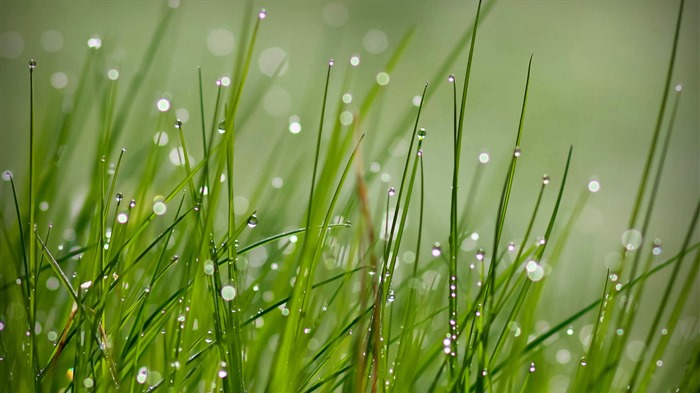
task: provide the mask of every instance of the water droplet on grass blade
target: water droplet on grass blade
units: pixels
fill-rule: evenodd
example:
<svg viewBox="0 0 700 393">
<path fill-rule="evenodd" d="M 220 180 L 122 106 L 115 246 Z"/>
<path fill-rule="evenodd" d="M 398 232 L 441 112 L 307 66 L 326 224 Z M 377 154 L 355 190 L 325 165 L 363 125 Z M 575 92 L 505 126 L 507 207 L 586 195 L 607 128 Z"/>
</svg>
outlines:
<svg viewBox="0 0 700 393">
<path fill-rule="evenodd" d="M 550 179 L 549 175 L 545 175 L 547 174 L 543 175 L 543 179 L 542 180 L 544 185 L 545 185 L 549 184 L 550 180 Z"/>
<path fill-rule="evenodd" d="M 210 276 L 214 274 L 215 268 L 214 264 L 212 260 L 206 260 L 203 267 L 205 275 L 210 275 Z"/>
<path fill-rule="evenodd" d="M 144 384 L 146 381 L 148 375 L 148 371 L 146 367 L 141 367 L 138 372 L 136 379 L 139 384 Z"/>
<path fill-rule="evenodd" d="M 639 231 L 634 229 L 626 230 L 622 235 L 621 240 L 623 245 L 627 250 L 631 251 L 637 249 L 641 244 L 642 240 L 642 236 Z"/>
<path fill-rule="evenodd" d="M 434 257 L 439 257 L 441 254 L 442 253 L 440 244 L 439 242 L 435 242 L 431 252 Z"/>
<path fill-rule="evenodd" d="M 520 147 L 516 147 L 515 149 L 514 147 L 514 154 L 513 152 L 514 157 L 520 157 L 521 153 L 521 151 Z"/>
<path fill-rule="evenodd" d="M 396 191 L 394 187 L 392 187 L 388 189 L 388 196 L 390 196 L 390 197 L 395 195 Z"/>
<path fill-rule="evenodd" d="M 32 59 L 32 60 L 29 61 L 28 65 L 31 70 L 35 69 L 37 65 L 36 61 Z"/>
<path fill-rule="evenodd" d="M 116 194 L 115 198 L 118 203 L 122 201 L 123 197 L 123 194 L 121 193 L 116 193 Z"/>
<path fill-rule="evenodd" d="M 230 285 L 225 285 L 221 290 L 221 294 L 222 298 L 226 301 L 230 301 L 234 299 L 236 295 L 236 291 L 234 287 Z"/>
<path fill-rule="evenodd" d="M 425 129 L 426 128 L 422 128 L 417 132 L 417 136 L 419 140 L 424 140 L 427 134 L 427 133 Z"/>
<path fill-rule="evenodd" d="M 453 83 L 455 80 L 455 76 L 452 74 L 451 73 L 448 77 L 448 81 L 451 83 Z"/>
<path fill-rule="evenodd" d="M 333 66 L 334 65 L 334 61 L 335 60 L 331 59 L 329 61 L 329 66 Z"/>
<path fill-rule="evenodd" d="M 181 129 L 183 124 L 183 122 L 179 119 L 177 119 L 175 123 L 175 128 Z"/>
<path fill-rule="evenodd" d="M 265 19 L 267 15 L 266 9 L 264 7 L 259 13 L 258 15 L 259 19 Z"/>
<path fill-rule="evenodd" d="M 247 222 L 248 227 L 253 228 L 258 225 L 258 219 L 255 213 L 253 213 L 249 218 Z"/>
<path fill-rule="evenodd" d="M 218 129 L 219 134 L 224 134 L 226 131 L 226 124 L 225 120 L 222 120 L 218 125 L 217 129 Z"/>
</svg>

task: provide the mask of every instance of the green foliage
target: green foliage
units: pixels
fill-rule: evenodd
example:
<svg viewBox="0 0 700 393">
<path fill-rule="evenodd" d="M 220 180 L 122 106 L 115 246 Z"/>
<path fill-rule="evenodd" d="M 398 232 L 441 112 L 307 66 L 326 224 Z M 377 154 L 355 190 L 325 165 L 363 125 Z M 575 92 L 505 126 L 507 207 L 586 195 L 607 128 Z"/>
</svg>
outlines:
<svg viewBox="0 0 700 393">
<path fill-rule="evenodd" d="M 251 176 L 236 154 L 258 147 L 245 145 L 256 106 L 270 84 L 251 89 L 247 84 L 258 38 L 268 21 L 266 11 L 254 12 L 250 2 L 238 36 L 246 38 L 234 58 L 229 84 L 219 79 L 214 90 L 202 78 L 204 63 L 193 77 L 199 112 L 185 124 L 164 107 L 148 117 L 133 105 L 154 79 L 177 9 L 167 9 L 151 37 L 136 74 L 121 97 L 122 79 L 104 76 L 105 53 L 98 48 L 89 48 L 70 109 L 47 118 L 47 124 L 59 124 L 56 136 L 40 132 L 34 117 L 46 109 L 35 104 L 35 98 L 48 90 L 35 82 L 42 64 L 29 63 L 29 135 L 26 179 L 6 173 L 2 209 L 0 375 L 11 391 L 305 391 L 461 391 L 620 391 L 631 385 L 634 391 L 696 390 L 700 387 L 696 372 L 700 357 L 699 336 L 673 336 L 697 282 L 700 254 L 696 233 L 700 204 L 686 224 L 681 248 L 659 260 L 660 245 L 624 244 L 620 264 L 595 272 L 602 286 L 582 295 L 563 290 L 558 296 L 583 296 L 587 306 L 567 308 L 568 317 L 541 324 L 549 274 L 564 264 L 588 264 L 587 259 L 566 260 L 562 254 L 593 189 L 572 189 L 570 175 L 577 163 L 574 146 L 557 154 L 563 164 L 542 178 L 530 219 L 519 223 L 511 207 L 528 203 L 516 184 L 523 142 L 527 139 L 527 107 L 537 55 L 528 60 L 513 153 L 498 176 L 501 194 L 479 193 L 486 155 L 467 178 L 462 148 L 472 141 L 465 123 L 478 91 L 468 90 L 479 61 L 477 34 L 495 2 L 478 3 L 474 20 L 438 67 L 432 85 L 416 83 L 417 104 L 398 116 L 390 136 L 408 141 L 397 185 L 388 189 L 373 166 L 388 166 L 390 142 L 365 134 L 385 101 L 383 83 L 369 85 L 349 125 L 340 121 L 343 100 L 337 91 L 352 86 L 353 65 L 310 60 L 307 66 L 327 71 L 310 90 L 305 116 L 319 119 L 314 142 L 301 146 L 297 155 L 281 154 L 290 147 L 284 139 L 270 142 L 272 154 L 254 163 L 262 169 Z M 422 152 L 438 135 L 423 127 L 434 89 L 452 64 L 460 64 L 468 46 L 463 81 L 450 74 L 452 149 L 449 220 L 438 222 L 426 210 L 426 180 L 432 176 L 423 163 L 441 159 Z M 681 1 L 660 110 L 630 217 L 629 229 L 642 222 L 640 236 L 646 239 L 678 110 L 680 91 L 671 85 L 684 7 Z M 653 379 L 668 353 L 671 336 L 692 347 L 688 370 L 677 380 Z M 474 240 L 476 197 L 500 201 L 489 215 L 494 236 L 466 250 L 462 245 Z M 381 69 L 390 75 L 411 59 L 405 56 L 415 30 L 409 29 Z M 670 273 L 660 304 L 641 302 L 649 277 Z M 61 164 L 72 155 L 90 172 L 87 180 L 65 182 Z M 624 356 L 632 330 L 642 332 L 647 352 L 632 363 Z M 139 147 L 126 125 L 134 123 L 144 130 L 162 130 L 151 144 Z M 61 204 L 63 193 L 77 199 L 72 208 L 53 213 L 50 225 L 39 203 Z M 100 132 L 87 147 L 83 130 L 97 116 Z M 270 194 L 269 179 L 282 170 L 285 192 Z M 519 243 L 508 243 L 504 234 L 522 230 Z M 559 184 L 554 201 L 546 198 L 550 183 Z M 175 148 L 168 154 L 161 145 L 170 134 Z M 568 336 L 588 329 L 582 345 Z M 575 199 L 574 209 L 563 210 L 564 201 Z M 639 317 L 640 309 L 649 310 L 652 319 Z M 665 110 L 673 93 L 673 111 Z M 545 235 L 532 241 L 537 229 Z M 84 185 L 83 196 L 73 195 Z"/>
</svg>

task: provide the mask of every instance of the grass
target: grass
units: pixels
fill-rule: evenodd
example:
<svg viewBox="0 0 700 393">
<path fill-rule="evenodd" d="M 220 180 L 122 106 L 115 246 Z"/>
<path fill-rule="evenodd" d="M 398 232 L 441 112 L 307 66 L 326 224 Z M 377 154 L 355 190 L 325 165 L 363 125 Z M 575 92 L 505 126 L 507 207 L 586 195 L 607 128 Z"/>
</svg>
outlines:
<svg viewBox="0 0 700 393">
<path fill-rule="evenodd" d="M 334 92 L 354 86 L 353 67 L 337 60 L 308 62 L 322 74 L 307 100 L 308 114 L 319 120 L 313 139 L 298 156 L 287 154 L 283 139 L 271 147 L 272 154 L 256 163 L 263 174 L 250 176 L 236 153 L 257 147 L 243 144 L 254 116 L 242 109 L 259 104 L 266 89 L 246 87 L 259 35 L 266 28 L 267 11 L 255 11 L 250 1 L 238 35 L 245 38 L 235 54 L 229 83 L 219 79 L 213 89 L 203 79 L 204 64 L 192 77 L 199 112 L 195 121 L 183 122 L 166 109 L 145 117 L 133 104 L 152 82 L 177 9 L 167 9 L 152 35 L 135 77 L 126 86 L 126 99 L 118 99 L 122 78 L 106 78 L 101 70 L 105 54 L 98 48 L 89 48 L 70 110 L 45 119 L 48 124 L 61 124 L 52 136 L 34 122 L 44 109 L 36 106 L 35 97 L 48 91 L 34 80 L 42 65 L 29 62 L 28 150 L 25 179 L 4 172 L 2 233 L 0 298 L 0 376 L 10 391 L 271 391 L 394 391 L 502 392 L 560 391 L 697 391 L 700 350 L 698 335 L 682 336 L 676 332 L 697 284 L 700 256 L 696 232 L 700 204 L 682 225 L 682 246 L 659 258 L 660 244 L 625 244 L 620 265 L 592 272 L 601 284 L 586 295 L 592 302 L 568 309 L 568 316 L 543 327 L 540 320 L 550 273 L 564 264 L 587 264 L 587 259 L 567 260 L 563 253 L 594 188 L 572 186 L 570 177 L 577 160 L 574 146 L 560 153 L 561 166 L 542 176 L 529 220 L 518 222 L 511 209 L 530 201 L 516 185 L 528 128 L 526 110 L 538 59 L 534 54 L 523 69 L 523 93 L 512 153 L 500 178 L 501 195 L 481 192 L 484 161 L 478 164 L 464 189 L 464 145 L 473 143 L 465 118 L 479 91 L 469 90 L 479 59 L 477 34 L 495 2 L 478 2 L 473 21 L 439 65 L 430 83 L 416 83 L 419 102 L 399 115 L 392 135 L 408 140 L 397 182 L 389 189 L 369 164 L 388 165 L 390 144 L 382 145 L 367 133 L 386 99 L 382 83 L 372 83 L 357 103 L 350 126 L 340 121 L 344 98 Z M 678 112 L 681 90 L 672 86 L 684 5 L 681 1 L 658 115 L 627 228 L 639 228 L 644 240 L 650 231 Z M 434 192 L 426 187 L 426 161 L 440 159 L 423 151 L 439 134 L 426 126 L 425 115 L 440 82 L 451 88 L 452 153 L 449 221 L 435 223 L 425 204 Z M 56 211 L 49 222 L 39 201 L 59 206 L 61 193 L 72 193 L 79 182 L 66 184 L 61 162 L 71 153 L 89 172 L 84 199 L 76 198 L 74 211 Z M 498 199 L 497 210 L 488 213 L 495 233 L 471 253 L 460 246 L 473 238 L 476 199 Z M 144 147 L 127 136 L 127 148 L 117 144 L 134 120 L 148 130 L 171 129 Z M 409 29 L 381 68 L 390 75 L 402 66 L 415 30 Z M 674 380 L 655 378 L 665 359 L 676 359 L 689 367 Z M 626 359 L 632 331 L 642 332 L 644 353 L 634 363 Z M 271 196 L 268 185 L 280 158 L 286 192 Z M 659 302 L 643 303 L 652 277 L 665 283 Z M 82 131 L 93 115 L 99 119 L 99 135 L 88 148 Z M 691 349 L 687 359 L 671 352 L 672 336 Z M 463 80 L 444 74 L 457 62 L 464 69 Z M 551 348 L 561 348 L 574 361 L 554 361 Z M 590 327 L 582 347 L 567 336 Z M 505 232 L 523 229 L 520 242 L 506 242 Z M 254 190 L 249 204 L 238 199 L 241 188 Z M 161 146 L 168 134 L 172 136 L 170 156 Z M 576 199 L 573 210 L 562 209 L 564 201 Z M 429 232 L 428 222 L 441 228 L 439 233 Z M 565 374 L 566 386 L 552 384 Z M 460 56 L 468 46 L 465 64 Z M 545 235 L 533 240 L 538 229 Z"/>
</svg>

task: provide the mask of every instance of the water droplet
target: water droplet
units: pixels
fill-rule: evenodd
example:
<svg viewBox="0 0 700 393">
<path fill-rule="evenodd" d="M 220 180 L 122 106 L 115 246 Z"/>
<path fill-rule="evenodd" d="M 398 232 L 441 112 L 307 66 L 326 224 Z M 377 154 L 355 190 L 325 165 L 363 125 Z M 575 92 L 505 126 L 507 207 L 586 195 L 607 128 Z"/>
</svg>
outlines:
<svg viewBox="0 0 700 393">
<path fill-rule="evenodd" d="M 226 131 L 226 122 L 227 121 L 223 120 L 218 124 L 217 130 L 218 129 L 219 134 L 224 134 Z"/>
<path fill-rule="evenodd" d="M 435 257 L 437 257 L 441 255 L 442 251 L 441 252 L 441 247 L 439 242 L 435 242 L 433 247 L 432 250 L 432 255 Z"/>
<path fill-rule="evenodd" d="M 490 155 L 486 152 L 483 152 L 479 154 L 478 159 L 480 163 L 484 164 L 488 163 L 490 159 Z"/>
<path fill-rule="evenodd" d="M 136 379 L 139 384 L 144 384 L 146 381 L 148 374 L 148 369 L 145 367 L 141 367 L 138 372 Z"/>
<path fill-rule="evenodd" d="M 94 380 L 91 378 L 85 378 L 83 381 L 83 386 L 87 389 L 92 389 L 94 386 Z"/>
<path fill-rule="evenodd" d="M 476 254 L 476 259 L 480 261 L 483 261 L 485 257 L 485 253 L 483 249 L 479 249 Z"/>
<path fill-rule="evenodd" d="M 259 19 L 265 19 L 267 15 L 266 9 L 264 7 L 259 13 L 258 15 Z"/>
<path fill-rule="evenodd" d="M 121 193 L 116 193 L 116 194 L 115 198 L 118 203 L 123 199 L 123 194 Z"/>
<path fill-rule="evenodd" d="M 164 201 L 164 197 L 160 196 L 156 196 L 154 199 L 153 212 L 157 215 L 162 215 L 166 213 L 167 209 L 167 207 Z"/>
<path fill-rule="evenodd" d="M 545 175 L 547 174 L 543 175 L 543 180 L 542 180 L 545 185 L 549 184 L 550 180 L 550 179 L 549 175 Z"/>
<path fill-rule="evenodd" d="M 226 301 L 230 301 L 234 299 L 236 295 L 236 291 L 234 287 L 230 285 L 225 285 L 221 290 L 221 294 L 222 298 Z"/>
<path fill-rule="evenodd" d="M 214 264 L 212 260 L 206 260 L 203 267 L 204 271 L 205 274 L 210 275 L 210 276 L 214 274 L 215 268 Z"/>
<path fill-rule="evenodd" d="M 417 155 L 418 157 L 422 157 L 423 156 L 423 152 L 422 149 L 417 151 Z"/>
<path fill-rule="evenodd" d="M 335 60 L 331 59 L 329 61 L 329 66 L 333 66 L 334 65 L 334 61 Z"/>
<path fill-rule="evenodd" d="M 35 60 L 31 59 L 33 60 L 30 60 L 28 64 L 30 69 L 32 70 L 36 68 L 37 64 Z"/>
<path fill-rule="evenodd" d="M 586 358 L 584 357 L 582 357 L 580 361 L 581 366 L 587 366 L 588 363 Z"/>
<path fill-rule="evenodd" d="M 675 91 L 678 92 L 680 92 L 682 89 L 682 84 L 677 84 L 675 87 Z"/>
<path fill-rule="evenodd" d="M 653 242 L 652 254 L 656 256 L 660 255 L 662 253 L 661 240 L 661 239 L 656 238 Z"/>
<path fill-rule="evenodd" d="M 89 39 L 88 38 L 87 44 L 89 48 L 94 49 L 98 49 L 101 47 L 102 43 L 100 38 L 94 36 Z"/>
<path fill-rule="evenodd" d="M 223 370 L 220 370 L 217 375 L 218 375 L 218 377 L 222 379 L 227 377 L 227 371 Z"/>
<path fill-rule="evenodd" d="M 534 362 L 531 362 L 529 369 L 529 373 L 530 371 L 531 373 L 536 371 L 535 364 Z"/>
<path fill-rule="evenodd" d="M 600 189 L 600 183 L 596 180 L 592 180 L 588 183 L 588 187 L 589 191 L 594 193 L 599 191 Z"/>
<path fill-rule="evenodd" d="M 179 128 L 178 129 L 182 128 L 183 123 L 182 122 L 180 119 L 177 119 L 175 123 L 175 128 Z"/>
<path fill-rule="evenodd" d="M 136 202 L 133 198 L 130 202 L 129 207 L 133 209 L 136 205 Z"/>
<path fill-rule="evenodd" d="M 521 153 L 521 151 L 520 147 L 516 147 L 514 150 L 514 154 L 513 152 L 514 157 L 520 157 Z"/>
<path fill-rule="evenodd" d="M 396 191 L 394 187 L 392 187 L 388 189 L 388 194 L 390 197 L 395 195 L 396 193 Z"/>
<path fill-rule="evenodd" d="M 389 292 L 387 298 L 387 304 L 395 301 L 395 294 L 393 290 L 389 290 Z"/>
<path fill-rule="evenodd" d="M 452 74 L 451 73 L 448 77 L 448 81 L 451 83 L 453 83 L 455 80 L 455 76 Z"/>
<path fill-rule="evenodd" d="M 4 181 L 10 181 L 12 178 L 12 172 L 8 170 L 6 170 L 5 172 L 4 170 L 2 177 Z"/>
<path fill-rule="evenodd" d="M 426 128 L 422 128 L 417 132 L 417 136 L 419 140 L 424 140 L 427 134 L 427 133 L 425 129 Z"/>
<path fill-rule="evenodd" d="M 311 329 L 309 328 L 304 328 L 303 330 L 304 334 L 309 334 L 311 331 Z"/>
<path fill-rule="evenodd" d="M 253 228 L 258 224 L 258 219 L 255 213 L 253 213 L 249 218 L 247 223 L 248 227 Z"/>
<path fill-rule="evenodd" d="M 515 244 L 512 242 L 511 241 L 508 245 L 507 249 L 511 252 L 515 250 Z"/>
</svg>

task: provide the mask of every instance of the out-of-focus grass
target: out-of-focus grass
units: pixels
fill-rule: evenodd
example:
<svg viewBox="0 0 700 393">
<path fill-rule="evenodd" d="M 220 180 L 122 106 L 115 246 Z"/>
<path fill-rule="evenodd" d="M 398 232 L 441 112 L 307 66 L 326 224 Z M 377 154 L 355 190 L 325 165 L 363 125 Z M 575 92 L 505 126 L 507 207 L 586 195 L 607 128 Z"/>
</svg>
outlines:
<svg viewBox="0 0 700 393">
<path fill-rule="evenodd" d="M 667 82 L 648 99 L 663 100 L 656 119 L 643 124 L 655 136 L 629 142 L 643 177 L 638 187 L 611 196 L 617 176 L 628 176 L 627 159 L 620 158 L 603 170 L 587 158 L 593 147 L 616 152 L 612 142 L 600 145 L 566 129 L 569 119 L 557 112 L 557 92 L 540 70 L 562 60 L 546 52 L 517 56 L 518 69 L 496 68 L 501 79 L 488 89 L 494 48 L 511 51 L 509 36 L 493 27 L 526 21 L 530 10 L 510 21 L 515 5 L 490 2 L 459 10 L 459 20 L 443 9 L 331 3 L 322 9 L 326 24 L 338 24 L 344 12 L 363 12 L 369 20 L 395 9 L 387 25 L 391 46 L 379 30 L 364 35 L 363 52 L 342 35 L 299 36 L 278 28 L 300 11 L 275 2 L 261 12 L 250 3 L 239 9 L 240 21 L 232 23 L 237 50 L 228 47 L 227 70 L 218 75 L 206 55 L 192 68 L 192 56 L 177 49 L 190 20 L 212 5 L 170 2 L 143 34 L 141 58 L 118 51 L 119 41 L 93 37 L 64 89 L 54 69 L 62 53 L 37 56 L 37 68 L 17 68 L 16 37 L 3 31 L 2 167 L 7 169 L 3 184 L 0 337 L 1 376 L 13 390 L 135 391 L 167 389 L 209 391 L 425 391 L 616 391 L 632 385 L 641 389 L 698 388 L 693 370 L 680 367 L 697 356 L 698 329 L 697 300 L 697 183 L 669 186 L 665 179 L 687 175 L 673 162 L 688 151 L 672 142 L 693 135 L 686 102 L 698 101 L 674 83 L 683 74 L 697 88 L 697 71 L 687 73 L 687 26 L 697 20 L 697 3 L 687 4 L 672 33 L 664 35 L 666 69 L 645 76 Z M 591 202 L 608 192 L 611 207 L 631 216 L 619 254 L 598 255 L 599 244 L 620 244 L 605 238 L 617 228 Z M 652 109 L 637 105 L 569 108 L 570 114 L 617 122 L 613 107 L 645 113 Z M 318 53 L 335 52 L 329 65 L 325 56 L 282 49 L 264 52 L 285 33 L 296 38 L 290 48 L 321 46 Z M 516 138 L 515 145 L 485 136 L 485 113 L 497 113 L 490 129 Z M 3 22 L 36 10 L 10 1 L 3 6 Z M 219 55 L 227 33 L 215 29 L 208 48 Z M 544 134 L 536 129 L 550 116 L 566 130 Z M 654 211 L 680 218 L 666 231 L 667 220 L 654 220 Z M 43 49 L 52 53 L 57 35 L 42 35 Z M 337 31 L 352 35 L 364 25 L 359 21 Z M 672 8 L 660 6 L 659 27 L 674 24 L 660 16 Z M 187 76 L 173 81 L 166 73 L 179 73 L 182 66 Z M 600 97 L 615 96 L 614 86 L 606 86 Z M 453 23 L 437 24 L 432 17 L 441 14 Z M 670 198 L 677 198 L 677 207 L 662 206 Z M 649 241 L 668 232 L 663 244 Z M 431 25 L 446 37 L 431 36 Z M 539 168 L 548 175 L 529 176 Z M 476 14 L 480 23 L 464 22 Z"/>
</svg>

